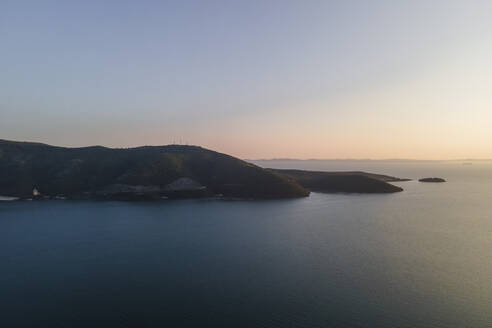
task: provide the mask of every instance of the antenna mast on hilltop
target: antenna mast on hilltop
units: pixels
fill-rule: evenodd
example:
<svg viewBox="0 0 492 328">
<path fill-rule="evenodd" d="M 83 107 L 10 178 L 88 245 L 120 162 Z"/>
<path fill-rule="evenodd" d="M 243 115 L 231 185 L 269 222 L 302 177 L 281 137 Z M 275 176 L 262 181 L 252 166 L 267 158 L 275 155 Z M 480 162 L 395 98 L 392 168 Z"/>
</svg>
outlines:
<svg viewBox="0 0 492 328">
<path fill-rule="evenodd" d="M 189 141 L 186 139 L 182 137 L 180 137 L 178 138 L 174 137 L 171 139 L 172 145 L 189 145 Z"/>
</svg>

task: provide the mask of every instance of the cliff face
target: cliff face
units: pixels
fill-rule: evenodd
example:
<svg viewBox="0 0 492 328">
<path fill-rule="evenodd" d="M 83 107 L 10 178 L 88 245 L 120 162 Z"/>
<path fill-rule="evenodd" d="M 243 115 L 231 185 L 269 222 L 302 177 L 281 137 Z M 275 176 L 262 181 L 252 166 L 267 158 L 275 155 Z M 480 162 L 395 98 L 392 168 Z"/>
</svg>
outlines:
<svg viewBox="0 0 492 328">
<path fill-rule="evenodd" d="M 17 142 L 0 140 L 0 194 L 27 198 L 32 197 L 34 187 L 43 195 L 55 196 L 62 195 L 73 197 L 106 197 L 135 195 L 156 197 L 160 196 L 193 197 L 218 194 L 228 197 L 253 198 L 284 198 L 308 196 L 309 192 L 298 184 L 285 177 L 230 156 L 194 146 L 184 146 L 176 145 L 122 149 L 114 149 L 102 147 L 69 148 L 57 147 L 36 143 Z"/>
</svg>

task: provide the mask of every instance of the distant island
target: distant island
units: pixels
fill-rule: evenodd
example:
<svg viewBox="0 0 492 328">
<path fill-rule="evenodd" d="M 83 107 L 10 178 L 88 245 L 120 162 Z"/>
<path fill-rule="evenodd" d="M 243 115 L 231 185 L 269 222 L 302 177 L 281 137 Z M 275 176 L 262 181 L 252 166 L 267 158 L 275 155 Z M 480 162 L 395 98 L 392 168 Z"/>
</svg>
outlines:
<svg viewBox="0 0 492 328">
<path fill-rule="evenodd" d="M 419 179 L 420 182 L 435 183 L 441 183 L 446 182 L 446 180 L 442 178 L 432 177 L 430 178 L 425 178 Z"/>
<path fill-rule="evenodd" d="M 57 147 L 39 143 L 0 140 L 0 195 L 25 199 L 109 199 L 124 200 L 213 197 L 256 199 L 273 199 L 307 197 L 311 191 L 327 192 L 388 193 L 404 190 L 387 182 L 406 180 L 383 175 L 360 172 L 315 172 L 311 171 L 266 169 L 228 155 L 195 146 L 174 145 L 162 146 L 149 146 L 116 149 L 99 146 L 72 148 Z"/>
</svg>

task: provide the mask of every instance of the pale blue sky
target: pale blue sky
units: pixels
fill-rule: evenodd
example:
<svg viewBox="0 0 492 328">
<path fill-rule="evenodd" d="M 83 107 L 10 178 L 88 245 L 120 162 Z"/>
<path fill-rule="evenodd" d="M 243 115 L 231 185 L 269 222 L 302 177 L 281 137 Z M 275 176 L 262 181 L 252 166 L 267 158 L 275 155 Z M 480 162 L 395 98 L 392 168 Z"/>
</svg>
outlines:
<svg viewBox="0 0 492 328">
<path fill-rule="evenodd" d="M 58 1 L 2 0 L 0 6 L 0 138 L 38 141 L 67 146 L 99 144 L 122 147 L 146 144 L 167 144 L 174 140 L 182 140 L 241 157 L 356 158 L 433 158 L 492 157 L 492 1 L 429 1 Z"/>
</svg>

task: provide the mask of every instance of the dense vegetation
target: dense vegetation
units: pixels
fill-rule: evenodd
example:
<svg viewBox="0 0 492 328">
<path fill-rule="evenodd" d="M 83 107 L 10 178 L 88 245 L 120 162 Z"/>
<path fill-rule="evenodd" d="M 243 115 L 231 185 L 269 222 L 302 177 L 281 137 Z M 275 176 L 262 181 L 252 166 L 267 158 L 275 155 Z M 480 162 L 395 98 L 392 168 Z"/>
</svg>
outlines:
<svg viewBox="0 0 492 328">
<path fill-rule="evenodd" d="M 171 145 L 153 147 L 149 146 L 125 149 L 112 149 L 98 146 L 81 148 L 70 148 L 56 147 L 38 143 L 16 142 L 0 140 L 0 195 L 23 197 L 31 197 L 33 188 L 37 188 L 42 194 L 51 196 L 62 195 L 70 197 L 89 197 L 102 194 L 99 192 L 112 185 L 125 185 L 156 186 L 164 190 L 165 186 L 180 178 L 186 177 L 198 182 L 205 187 L 204 191 L 197 193 L 196 189 L 189 192 L 179 191 L 179 197 L 220 194 L 226 197 L 259 198 L 282 198 L 307 196 L 310 192 L 291 180 L 272 172 L 230 156 L 194 146 Z"/>
</svg>

